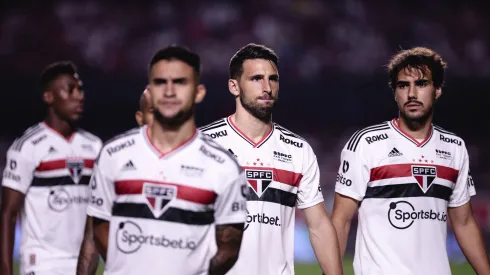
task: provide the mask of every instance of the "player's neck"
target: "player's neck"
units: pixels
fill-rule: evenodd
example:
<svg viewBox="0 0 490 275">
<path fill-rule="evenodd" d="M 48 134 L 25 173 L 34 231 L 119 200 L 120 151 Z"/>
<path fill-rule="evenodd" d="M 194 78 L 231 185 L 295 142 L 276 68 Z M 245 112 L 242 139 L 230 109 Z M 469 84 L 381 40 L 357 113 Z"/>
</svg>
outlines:
<svg viewBox="0 0 490 275">
<path fill-rule="evenodd" d="M 195 122 L 193 117 L 185 122 L 178 128 L 168 128 L 163 125 L 157 121 L 154 121 L 148 128 L 148 137 L 153 145 L 163 154 L 165 154 L 173 150 L 187 141 L 196 133 L 196 129 Z"/>
<path fill-rule="evenodd" d="M 430 134 L 432 125 L 431 126 L 432 120 L 432 115 L 430 115 L 426 120 L 422 121 L 416 121 L 407 119 L 401 116 L 397 119 L 398 127 L 399 125 L 400 129 L 412 137 L 416 139 L 424 139 Z"/>
<path fill-rule="evenodd" d="M 50 113 L 51 114 L 48 114 L 44 121 L 49 127 L 57 132 L 66 138 L 68 138 L 73 134 L 75 126 L 73 125 L 67 121 L 62 119 L 55 115 Z"/>
<path fill-rule="evenodd" d="M 263 139 L 263 137 L 269 133 L 271 129 L 272 125 L 272 121 L 265 122 L 255 117 L 244 109 L 237 109 L 235 113 L 230 118 L 236 127 L 252 141 L 254 142 L 258 142 Z"/>
</svg>

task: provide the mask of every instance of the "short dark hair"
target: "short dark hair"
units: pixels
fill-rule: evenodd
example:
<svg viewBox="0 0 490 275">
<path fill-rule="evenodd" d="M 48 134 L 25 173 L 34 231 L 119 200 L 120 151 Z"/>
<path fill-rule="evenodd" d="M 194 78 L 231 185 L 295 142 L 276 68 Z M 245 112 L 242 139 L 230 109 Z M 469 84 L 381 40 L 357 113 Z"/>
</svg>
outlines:
<svg viewBox="0 0 490 275">
<path fill-rule="evenodd" d="M 48 90 L 50 85 L 58 76 L 67 74 L 68 75 L 73 75 L 77 73 L 77 68 L 75 64 L 71 61 L 59 61 L 48 65 L 41 74 L 40 79 L 40 84 L 42 92 Z"/>
<path fill-rule="evenodd" d="M 406 50 L 402 50 L 392 57 L 387 67 L 389 76 L 389 85 L 393 91 L 396 89 L 396 83 L 398 79 L 398 73 L 402 70 L 406 69 L 413 70 L 411 69 L 420 70 L 424 75 L 427 69 L 429 70 L 432 76 L 432 80 L 435 88 L 441 88 L 444 84 L 445 71 L 447 64 L 438 53 L 428 48 L 422 47 L 416 47 Z"/>
<path fill-rule="evenodd" d="M 201 68 L 201 63 L 199 55 L 196 53 L 183 46 L 175 45 L 171 45 L 167 47 L 162 49 L 161 49 L 155 53 L 150 62 L 149 71 L 150 71 L 154 64 L 155 64 L 162 60 L 178 60 L 183 62 L 187 64 L 192 67 L 195 73 L 199 76 Z"/>
<path fill-rule="evenodd" d="M 263 59 L 271 61 L 277 66 L 279 59 L 276 53 L 271 49 L 263 45 L 251 43 L 239 49 L 233 56 L 230 61 L 229 66 L 229 75 L 230 79 L 236 79 L 240 78 L 243 72 L 243 64 L 246 60 L 253 59 Z"/>
</svg>

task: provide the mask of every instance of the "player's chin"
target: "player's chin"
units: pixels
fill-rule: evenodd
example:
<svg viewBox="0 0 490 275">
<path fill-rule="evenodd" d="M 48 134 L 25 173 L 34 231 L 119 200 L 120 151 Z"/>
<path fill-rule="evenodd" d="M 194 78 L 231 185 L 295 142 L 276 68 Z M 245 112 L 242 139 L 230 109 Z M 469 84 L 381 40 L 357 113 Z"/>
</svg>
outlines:
<svg viewBox="0 0 490 275">
<path fill-rule="evenodd" d="M 73 123 L 80 121 L 83 117 L 83 113 L 79 112 L 75 113 L 74 113 L 68 116 L 68 120 L 71 122 L 75 122 Z"/>
</svg>

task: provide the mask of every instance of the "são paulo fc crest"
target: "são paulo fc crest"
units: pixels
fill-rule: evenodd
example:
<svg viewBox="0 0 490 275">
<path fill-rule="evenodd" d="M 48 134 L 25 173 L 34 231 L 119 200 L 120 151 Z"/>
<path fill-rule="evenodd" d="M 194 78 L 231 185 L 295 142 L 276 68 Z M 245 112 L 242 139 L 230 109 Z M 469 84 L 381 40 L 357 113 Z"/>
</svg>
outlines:
<svg viewBox="0 0 490 275">
<path fill-rule="evenodd" d="M 144 183 L 143 188 L 143 195 L 145 196 L 147 203 L 155 218 L 159 217 L 166 211 L 169 206 L 169 203 L 176 197 L 177 193 L 177 187 L 175 186 L 162 184 Z"/>
<path fill-rule="evenodd" d="M 271 170 L 261 170 L 245 169 L 246 176 L 249 184 L 257 195 L 260 198 L 270 185 L 273 180 L 273 171 Z"/>
<path fill-rule="evenodd" d="M 436 177 L 437 177 L 437 168 L 433 166 L 417 166 L 413 165 L 412 168 L 412 175 L 417 181 L 419 186 L 425 194 L 427 191 Z"/>
<path fill-rule="evenodd" d="M 73 158 L 66 160 L 66 166 L 70 173 L 72 179 L 75 184 L 78 184 L 80 179 L 82 175 L 82 171 L 84 167 L 84 163 L 83 159 Z"/>
</svg>

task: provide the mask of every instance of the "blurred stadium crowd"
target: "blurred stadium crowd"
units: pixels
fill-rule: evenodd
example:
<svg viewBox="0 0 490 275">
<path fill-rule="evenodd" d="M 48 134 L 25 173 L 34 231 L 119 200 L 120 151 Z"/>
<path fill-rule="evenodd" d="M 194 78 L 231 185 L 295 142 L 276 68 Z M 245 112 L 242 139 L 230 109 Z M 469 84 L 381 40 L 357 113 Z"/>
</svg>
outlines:
<svg viewBox="0 0 490 275">
<path fill-rule="evenodd" d="M 390 94 L 383 66 L 398 49 L 418 45 L 433 48 L 449 63 L 446 94 L 439 104 L 435 122 L 459 134 L 466 140 L 471 160 L 470 165 L 478 193 L 474 205 L 476 216 L 487 233 L 487 244 L 490 240 L 490 207 L 488 203 L 490 175 L 488 156 L 490 156 L 488 119 L 486 94 L 490 89 L 490 22 L 485 1 L 364 1 L 356 0 L 334 1 L 311 0 L 191 1 L 60 1 L 48 0 L 43 1 L 1 1 L 0 6 L 0 89 L 0 116 L 3 122 L 0 137 L 0 155 L 4 156 L 13 139 L 29 126 L 42 119 L 41 102 L 35 92 L 37 77 L 44 66 L 58 59 L 70 59 L 79 65 L 87 91 L 85 128 L 105 139 L 135 125 L 133 114 L 137 107 L 139 93 L 143 90 L 148 61 L 155 49 L 174 43 L 184 44 L 201 54 L 203 66 L 202 82 L 208 86 L 208 97 L 198 111 L 197 121 L 202 125 L 233 112 L 232 98 L 227 92 L 226 84 L 229 59 L 238 48 L 250 42 L 262 43 L 276 50 L 280 58 L 281 96 L 275 117 L 281 124 L 305 137 L 314 148 L 319 160 L 323 188 L 330 210 L 341 148 L 357 128 L 396 117 L 396 108 Z M 4 166 L 5 157 L 0 157 L 0 166 Z"/>
</svg>

